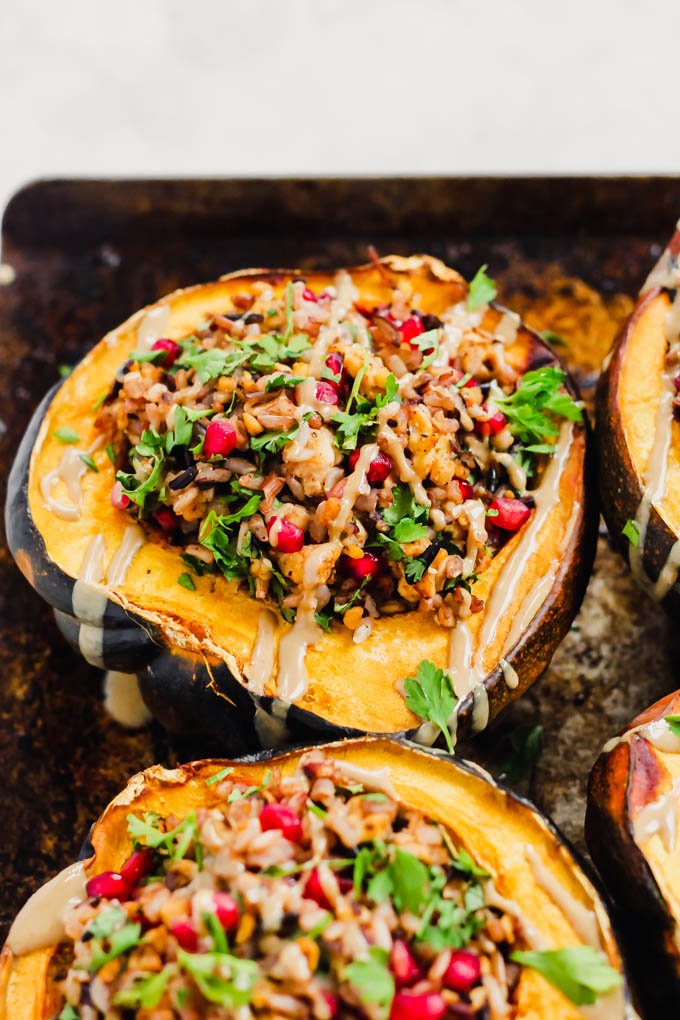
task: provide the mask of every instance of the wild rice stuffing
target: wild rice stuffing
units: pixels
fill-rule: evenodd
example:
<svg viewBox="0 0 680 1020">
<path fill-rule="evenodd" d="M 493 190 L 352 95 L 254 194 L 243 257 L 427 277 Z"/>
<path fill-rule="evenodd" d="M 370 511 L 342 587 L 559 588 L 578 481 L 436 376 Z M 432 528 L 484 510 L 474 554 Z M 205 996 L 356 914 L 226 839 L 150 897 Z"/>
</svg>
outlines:
<svg viewBox="0 0 680 1020">
<path fill-rule="evenodd" d="M 434 614 L 440 626 L 453 627 L 458 616 L 480 611 L 482 604 L 470 587 L 508 537 L 528 521 L 533 503 L 531 492 L 553 450 L 561 416 L 578 421 L 582 412 L 564 389 L 564 372 L 552 361 L 519 377 L 504 357 L 517 325 L 491 332 L 481 327 L 494 287 L 481 269 L 463 300 L 438 317 L 421 307 L 418 295 L 407 297 L 396 277 L 390 304 L 366 307 L 347 272 L 337 273 L 334 285 L 317 294 L 298 279 L 282 291 L 261 280 L 182 339 L 158 339 L 151 348 L 132 352 L 99 406 L 97 421 L 118 471 L 111 497 L 114 506 L 140 519 L 182 549 L 188 569 L 179 582 L 193 589 L 193 575 L 219 571 L 260 599 L 274 601 L 290 622 L 300 606 L 314 609 L 317 622 L 327 630 L 338 619 L 363 641 L 377 616 L 415 609 Z"/>
<path fill-rule="evenodd" d="M 88 882 L 88 898 L 66 916 L 67 954 L 58 987 L 63 996 L 60 1018 L 83 1020 L 137 1018 L 160 1020 L 210 1018 L 308 1018 L 361 1017 L 397 1020 L 510 1017 L 520 966 L 508 958 L 523 943 L 520 921 L 484 903 L 487 875 L 442 826 L 362 782 L 343 765 L 314 750 L 305 755 L 295 776 L 283 778 L 275 768 L 255 787 L 232 781 L 228 767 L 207 780 L 217 793 L 217 807 L 200 808 L 183 818 L 129 814 L 128 823 L 136 848 L 119 873 L 102 873 Z"/>
</svg>

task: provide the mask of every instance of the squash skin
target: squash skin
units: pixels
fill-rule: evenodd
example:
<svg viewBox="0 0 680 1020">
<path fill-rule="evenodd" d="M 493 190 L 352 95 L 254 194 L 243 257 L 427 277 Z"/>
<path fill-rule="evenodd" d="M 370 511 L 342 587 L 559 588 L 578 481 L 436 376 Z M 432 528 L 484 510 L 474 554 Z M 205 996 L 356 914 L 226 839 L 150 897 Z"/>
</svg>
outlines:
<svg viewBox="0 0 680 1020">
<path fill-rule="evenodd" d="M 678 940 L 680 913 L 665 894 L 653 866 L 661 852 L 657 845 L 652 860 L 634 838 L 633 819 L 635 811 L 653 799 L 659 784 L 668 778 L 663 754 L 642 737 L 635 736 L 628 742 L 621 742 L 608 751 L 602 751 L 591 771 L 588 784 L 585 832 L 588 849 L 607 889 L 617 908 L 617 916 L 630 970 L 646 1014 L 650 1016 L 665 1015 L 669 1005 L 680 1003 L 680 946 Z M 676 691 L 655 703 L 638 716 L 620 733 L 622 737 L 635 727 L 680 712 L 680 691 Z M 671 875 L 666 880 L 668 891 L 679 897 L 680 888 L 673 886 Z"/>
<path fill-rule="evenodd" d="M 488 775 L 452 756 L 378 736 L 325 745 L 320 749 L 334 757 L 371 770 L 387 766 L 401 801 L 417 806 L 452 828 L 460 843 L 482 865 L 504 873 L 498 891 L 514 900 L 531 921 L 537 923 L 549 938 L 564 938 L 569 945 L 580 942 L 563 913 L 546 894 L 526 882 L 529 869 L 523 853 L 527 842 L 542 852 L 543 861 L 561 882 L 568 885 L 573 895 L 597 914 L 604 950 L 611 964 L 624 975 L 621 1012 L 613 1012 L 610 1019 L 634 1020 L 620 955 L 605 905 L 597 889 L 553 824 L 525 799 L 492 781 Z M 234 778 L 251 783 L 260 782 L 265 768 L 274 764 L 291 773 L 307 748 L 300 748 L 282 755 L 265 752 L 238 760 L 214 759 L 189 763 L 169 771 L 156 765 L 130 778 L 126 788 L 110 803 L 92 829 L 91 840 L 93 855 L 86 865 L 87 877 L 119 868 L 132 849 L 126 823 L 127 813 L 151 810 L 180 815 L 218 799 L 214 789 L 206 787 L 204 780 L 228 764 L 235 769 Z M 45 1003 L 55 999 L 48 972 L 55 946 L 15 959 L 6 944 L 0 957 L 0 1020 L 43 1020 Z M 532 971 L 525 971 L 520 981 L 518 1020 L 583 1020 L 580 1011 Z M 423 805 L 422 790 L 428 788 L 428 803 Z M 521 869 L 510 867 L 522 860 Z"/>
<path fill-rule="evenodd" d="M 629 541 L 621 532 L 628 520 L 634 520 L 643 495 L 644 485 L 634 459 L 626 432 L 626 423 L 621 406 L 621 391 L 626 357 L 640 335 L 649 316 L 657 315 L 668 302 L 668 289 L 653 287 L 641 293 L 630 317 L 616 341 L 598 383 L 596 401 L 596 431 L 602 511 L 614 546 L 628 559 Z M 653 505 L 650 513 L 643 553 L 643 566 L 646 579 L 656 580 L 679 534 Z M 662 604 L 674 616 L 680 615 L 680 576 L 662 600 Z M 667 249 L 676 253 L 680 250 L 680 230 L 676 230 Z M 678 440 L 678 425 L 673 423 L 674 445 Z"/>
<path fill-rule="evenodd" d="M 51 401 L 50 394 L 37 411 L 20 447 L 10 478 L 6 516 L 8 539 L 11 551 L 30 583 L 53 605 L 58 624 L 67 640 L 94 665 L 138 674 L 145 703 L 167 729 L 186 735 L 210 735 L 234 752 L 299 739 L 328 739 L 371 731 L 414 734 L 419 720 L 403 708 L 398 724 L 377 725 L 381 720 L 347 726 L 305 706 L 290 706 L 275 697 L 254 695 L 245 688 L 240 677 L 242 666 L 235 660 L 224 661 L 170 644 L 152 621 L 109 598 L 103 620 L 78 618 L 73 607 L 73 579 L 49 558 L 44 541 L 31 517 L 28 492 L 32 452 Z M 500 665 L 495 667 L 485 679 L 490 719 L 528 688 L 546 667 L 578 609 L 586 587 L 595 550 L 597 515 L 591 475 L 590 456 L 586 449 L 585 466 L 574 484 L 581 505 L 551 591 L 513 649 L 505 657 L 520 677 L 515 689 L 507 687 Z M 458 719 L 461 736 L 473 731 L 473 696 L 469 695 L 462 702 Z M 540 338 L 525 329 L 534 353 L 545 362 L 556 360 Z M 427 264 L 455 275 L 435 260 L 415 260 Z M 264 275 L 264 271 L 233 275 L 238 279 Z M 580 443 L 588 430 L 585 423 L 577 428 Z M 414 260 L 384 260 L 388 265 L 414 262 Z M 272 275 L 295 275 L 279 269 Z"/>
</svg>

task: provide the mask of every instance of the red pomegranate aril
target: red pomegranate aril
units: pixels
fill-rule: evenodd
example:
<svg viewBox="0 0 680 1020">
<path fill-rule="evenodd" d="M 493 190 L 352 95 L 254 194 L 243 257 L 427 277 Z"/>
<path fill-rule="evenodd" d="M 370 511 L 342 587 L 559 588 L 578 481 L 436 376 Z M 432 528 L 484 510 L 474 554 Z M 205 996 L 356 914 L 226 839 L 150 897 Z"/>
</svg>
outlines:
<svg viewBox="0 0 680 1020">
<path fill-rule="evenodd" d="M 239 908 L 237 902 L 229 893 L 218 891 L 213 894 L 213 900 L 214 910 L 218 920 L 226 932 L 233 929 L 238 925 L 239 919 Z"/>
<path fill-rule="evenodd" d="M 302 291 L 302 298 L 307 301 L 317 303 L 318 301 L 317 297 L 314 291 L 311 288 L 307 287 Z"/>
<path fill-rule="evenodd" d="M 152 513 L 152 518 L 164 532 L 168 533 L 174 531 L 177 526 L 177 519 L 174 513 L 168 507 L 162 507 Z"/>
<path fill-rule="evenodd" d="M 680 391 L 680 374 L 678 374 L 674 379 L 674 383 L 676 390 Z"/>
<path fill-rule="evenodd" d="M 406 986 L 411 985 L 422 978 L 422 972 L 415 960 L 407 944 L 402 940 L 394 940 L 390 955 L 390 969 L 394 976 L 397 986 Z"/>
<path fill-rule="evenodd" d="M 152 851 L 147 849 L 140 849 L 134 851 L 126 861 L 121 868 L 121 874 L 131 888 L 137 886 L 141 879 L 147 876 L 152 869 L 154 861 L 154 855 Z"/>
<path fill-rule="evenodd" d="M 464 950 L 453 952 L 444 977 L 444 983 L 450 988 L 460 992 L 468 992 L 471 987 L 480 980 L 481 972 L 479 957 L 475 954 Z"/>
<path fill-rule="evenodd" d="M 283 553 L 294 553 L 299 551 L 303 548 L 304 542 L 304 532 L 296 525 L 284 519 L 278 524 L 279 517 L 272 517 L 267 525 L 268 536 L 272 547 Z"/>
<path fill-rule="evenodd" d="M 437 993 L 417 994 L 406 991 L 399 991 L 394 997 L 390 1013 L 390 1020 L 441 1020 L 447 1010 L 447 1003 L 443 996 Z"/>
<path fill-rule="evenodd" d="M 336 392 L 341 393 L 343 389 L 347 389 L 347 380 L 344 371 L 344 359 L 342 355 L 336 352 L 332 352 L 325 358 L 325 365 L 336 378 L 325 381 L 334 388 Z"/>
<path fill-rule="evenodd" d="M 316 387 L 316 400 L 322 403 L 332 405 L 337 405 L 339 401 L 338 393 L 335 384 L 331 381 L 319 381 Z"/>
<path fill-rule="evenodd" d="M 492 514 L 491 519 L 494 525 L 504 530 L 511 531 L 516 531 L 525 523 L 531 514 L 531 510 L 525 503 L 518 499 L 498 497 L 491 502 L 490 511 L 496 510 L 498 514 Z"/>
<path fill-rule="evenodd" d="M 160 366 L 164 368 L 169 368 L 177 359 L 181 352 L 180 345 L 174 340 L 167 338 L 160 338 L 153 343 L 151 350 L 163 350 L 167 352 L 166 356 L 159 362 Z"/>
<path fill-rule="evenodd" d="M 349 573 L 357 580 L 361 582 L 367 578 L 372 579 L 378 574 L 380 567 L 380 558 L 376 555 L 370 552 L 365 552 L 361 557 L 355 558 L 345 555 L 344 560 Z"/>
<path fill-rule="evenodd" d="M 408 344 L 413 347 L 417 347 L 417 345 L 412 343 L 413 340 L 425 332 L 421 318 L 416 316 L 411 316 L 403 322 L 399 329 L 401 341 Z"/>
<path fill-rule="evenodd" d="M 192 921 L 188 919 L 174 922 L 171 927 L 171 933 L 175 938 L 179 944 L 180 948 L 188 952 L 196 952 L 198 948 L 198 937 L 197 932 Z"/>
<path fill-rule="evenodd" d="M 370 462 L 366 475 L 367 479 L 371 485 L 378 485 L 385 481 L 392 469 L 392 463 L 389 457 L 380 450 Z M 360 454 L 360 450 L 355 450 L 350 453 L 349 458 L 350 469 L 354 470 L 358 461 Z"/>
<path fill-rule="evenodd" d="M 260 823 L 262 831 L 280 830 L 285 838 L 292 842 L 300 842 L 302 835 L 302 825 L 299 817 L 289 806 L 282 804 L 266 804 L 263 808 L 260 815 Z"/>
<path fill-rule="evenodd" d="M 317 869 L 313 869 L 310 873 L 304 888 L 304 897 L 315 902 L 324 909 L 331 910 L 331 904 L 326 895 L 321 884 L 319 874 Z"/>
<path fill-rule="evenodd" d="M 338 996 L 323 989 L 322 994 L 328 1006 L 330 1014 L 330 1020 L 332 1020 L 337 1015 L 339 1008 L 339 1000 Z"/>
<path fill-rule="evenodd" d="M 87 882 L 86 887 L 87 896 L 91 898 L 118 899 L 126 899 L 130 891 L 130 887 L 128 882 L 121 873 L 109 871 L 106 871 L 94 877 Z"/>
<path fill-rule="evenodd" d="M 111 494 L 111 503 L 114 508 L 124 510 L 130 505 L 130 499 L 123 491 L 123 487 L 121 481 L 116 481 L 112 487 Z"/>
<path fill-rule="evenodd" d="M 474 498 L 474 495 L 472 485 L 468 481 L 460 479 L 455 479 L 456 483 L 458 486 L 463 501 Z"/>
<path fill-rule="evenodd" d="M 506 418 L 501 412 L 497 412 L 485 421 L 479 421 L 478 426 L 480 434 L 485 437 L 498 435 L 506 428 Z"/>
<path fill-rule="evenodd" d="M 463 382 L 462 388 L 471 388 L 479 385 L 477 380 L 471 376 L 464 384 Z M 464 378 L 464 374 L 460 371 L 454 369 L 453 372 L 456 378 L 455 380 L 456 384 L 460 384 L 460 381 Z"/>
<path fill-rule="evenodd" d="M 225 457 L 231 453 L 237 443 L 237 433 L 231 422 L 224 420 L 210 422 L 206 430 L 203 448 L 203 458 L 210 458 L 214 456 Z"/>
</svg>

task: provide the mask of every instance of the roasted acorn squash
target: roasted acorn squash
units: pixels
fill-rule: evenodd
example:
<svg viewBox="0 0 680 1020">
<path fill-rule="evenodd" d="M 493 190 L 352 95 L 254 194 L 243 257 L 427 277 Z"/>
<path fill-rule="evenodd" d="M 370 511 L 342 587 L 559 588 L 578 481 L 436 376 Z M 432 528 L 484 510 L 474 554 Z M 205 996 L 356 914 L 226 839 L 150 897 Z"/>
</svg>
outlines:
<svg viewBox="0 0 680 1020">
<path fill-rule="evenodd" d="M 678 390 L 680 330 L 680 230 L 676 231 L 657 265 L 644 284 L 633 313 L 615 343 L 598 386 L 597 421 L 602 509 L 613 541 L 629 561 L 634 574 L 648 592 L 676 613 L 680 607 L 680 585 L 677 578 L 680 565 L 680 430 L 675 400 Z"/>
<path fill-rule="evenodd" d="M 366 738 L 322 746 L 323 755 L 353 768 L 352 781 L 383 789 L 387 783 L 402 805 L 424 811 L 428 817 L 445 826 L 459 850 L 465 850 L 478 867 L 490 873 L 501 910 L 511 910 L 520 923 L 526 943 L 539 939 L 545 947 L 585 946 L 590 936 L 615 972 L 622 973 L 621 961 L 604 903 L 553 826 L 531 804 L 499 786 L 473 766 L 447 756 L 383 738 Z M 217 785 L 205 783 L 215 774 L 225 775 L 225 762 L 216 760 L 190 763 L 170 771 L 157 765 L 131 778 L 126 789 L 110 803 L 90 834 L 94 855 L 81 866 L 87 879 L 105 872 L 118 872 L 133 850 L 128 830 L 128 816 L 152 812 L 181 819 L 197 808 L 218 803 Z M 50 944 L 15 957 L 9 945 L 23 934 L 16 925 L 3 951 L 0 1020 L 38 1020 L 51 1015 L 57 1005 L 54 982 L 56 944 Z M 578 1007 L 534 970 L 523 966 L 513 994 L 517 1020 L 567 1020 L 581 1016 L 614 1019 L 634 1017 L 624 983 L 601 995 L 592 1006 Z M 266 782 L 265 771 L 275 764 L 286 777 L 293 774 L 305 751 L 294 751 L 275 758 L 267 755 L 232 764 L 230 780 L 255 785 Z M 33 901 L 33 917 L 46 904 Z M 50 917 L 48 909 L 38 916 Z"/>
<path fill-rule="evenodd" d="M 641 998 L 651 1016 L 670 1015 L 680 1002 L 680 861 L 678 806 L 680 795 L 680 738 L 677 725 L 680 709 L 680 692 L 674 692 L 651 706 L 632 721 L 620 735 L 606 744 L 592 769 L 589 782 L 586 827 L 587 845 L 607 888 L 618 907 L 622 933 L 630 946 L 629 958 L 632 973 L 639 985 Z M 675 732 L 665 719 L 675 716 Z"/>
<path fill-rule="evenodd" d="M 90 453 L 98 472 L 87 471 L 71 446 L 80 513 L 68 521 L 52 512 L 40 490 L 46 476 L 58 470 L 66 448 L 53 435 L 57 429 L 74 431 L 87 448 L 96 437 L 92 407 L 142 336 L 183 337 L 238 296 L 264 281 L 278 296 L 286 293 L 287 282 L 302 279 L 318 292 L 332 284 L 333 276 L 321 273 L 253 270 L 229 275 L 218 282 L 179 291 L 142 310 L 104 338 L 40 405 L 21 445 L 10 479 L 6 516 L 9 545 L 25 577 L 53 607 L 61 631 L 92 665 L 138 674 L 144 701 L 170 730 L 216 735 L 232 750 L 274 745 L 291 738 L 342 736 L 358 732 L 413 733 L 420 721 L 407 707 L 397 684 L 426 658 L 443 667 L 447 662 L 447 632 L 428 614 L 414 611 L 377 618 L 369 639 L 355 644 L 350 631 L 335 623 L 306 652 L 309 688 L 291 704 L 278 697 L 273 674 L 257 694 L 247 686 L 248 668 L 256 646 L 263 605 L 215 574 L 195 578 L 195 591 L 176 583 L 184 568 L 179 549 L 160 537 L 138 546 L 127 516 L 109 502 L 115 469 L 101 448 Z M 522 543 L 523 530 L 511 537 L 472 586 L 472 595 L 485 600 L 497 593 L 495 616 L 482 609 L 469 622 L 476 672 L 476 686 L 461 699 L 457 720 L 461 731 L 479 729 L 506 704 L 521 694 L 541 673 L 570 624 L 583 596 L 594 554 L 596 512 L 591 487 L 586 484 L 586 422 L 573 423 L 553 467 L 553 498 L 531 537 Z M 391 293 L 385 274 L 409 293 L 418 293 L 429 311 L 438 314 L 465 298 L 466 286 L 459 275 L 435 259 L 392 257 L 349 271 L 362 301 L 378 305 Z M 544 341 L 494 305 L 484 306 L 482 327 L 492 332 L 505 322 L 511 330 L 503 355 L 518 373 L 558 363 Z M 112 584 L 112 562 L 106 588 L 83 567 L 90 544 L 98 534 L 105 545 L 105 559 L 127 567 Z M 275 645 L 291 628 L 276 611 L 272 617 Z M 473 646 L 486 620 L 487 645 L 480 651 Z"/>
</svg>

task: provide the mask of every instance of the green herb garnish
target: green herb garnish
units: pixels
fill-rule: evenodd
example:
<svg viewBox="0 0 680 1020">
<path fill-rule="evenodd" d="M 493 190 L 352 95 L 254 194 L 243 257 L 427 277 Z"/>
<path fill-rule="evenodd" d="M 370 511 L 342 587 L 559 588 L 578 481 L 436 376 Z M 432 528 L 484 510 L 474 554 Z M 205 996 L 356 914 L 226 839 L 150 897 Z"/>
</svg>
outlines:
<svg viewBox="0 0 680 1020">
<path fill-rule="evenodd" d="M 598 995 L 611 991 L 622 983 L 621 975 L 610 966 L 604 954 L 587 945 L 583 945 L 554 950 L 512 953 L 509 959 L 537 970 L 548 981 L 563 992 L 570 1001 L 577 1005 L 591 1005 L 595 1003 Z"/>
<path fill-rule="evenodd" d="M 669 715 L 664 717 L 666 723 L 671 731 L 675 736 L 680 737 L 680 715 Z"/>
<path fill-rule="evenodd" d="M 369 949 L 369 957 L 364 960 L 357 960 L 345 967 L 341 977 L 356 988 L 362 1001 L 377 1005 L 381 1010 L 384 1016 L 388 1014 L 395 992 L 394 978 L 389 969 L 388 964 L 389 955 L 386 950 L 374 946 Z"/>
<path fill-rule="evenodd" d="M 177 583 L 186 589 L 192 592 L 196 590 L 196 586 L 190 574 L 186 572 L 182 572 L 177 579 Z"/>
<path fill-rule="evenodd" d="M 441 731 L 451 754 L 454 749 L 448 722 L 458 701 L 450 675 L 427 660 L 422 660 L 418 667 L 416 677 L 407 677 L 404 681 L 405 699 L 408 708 L 421 718 L 436 725 Z"/>
<path fill-rule="evenodd" d="M 496 297 L 497 292 L 494 280 L 487 276 L 486 271 L 489 266 L 485 263 L 477 272 L 470 283 L 467 301 L 467 307 L 470 312 L 481 306 L 487 304 Z"/>
<path fill-rule="evenodd" d="M 81 438 L 71 427 L 62 427 L 57 429 L 53 432 L 53 436 L 59 440 L 62 444 L 74 444 L 80 442 Z"/>
<path fill-rule="evenodd" d="M 635 548 L 639 547 L 640 538 L 639 529 L 636 521 L 629 519 L 626 522 L 622 530 L 622 535 L 628 539 L 629 541 Z"/>
<path fill-rule="evenodd" d="M 508 426 L 512 434 L 523 444 L 541 443 L 541 440 L 553 438 L 559 434 L 559 430 L 554 421 L 554 417 L 562 417 L 572 421 L 582 421 L 582 412 L 570 395 L 562 390 L 565 380 L 565 373 L 557 366 L 545 366 L 534 371 L 527 372 L 522 378 L 518 387 L 514 393 L 508 396 L 497 395 L 493 398 L 508 420 Z"/>
<path fill-rule="evenodd" d="M 209 787 L 216 784 L 234 772 L 234 768 L 230 766 L 227 766 L 217 772 L 205 780 L 205 785 Z"/>
</svg>

